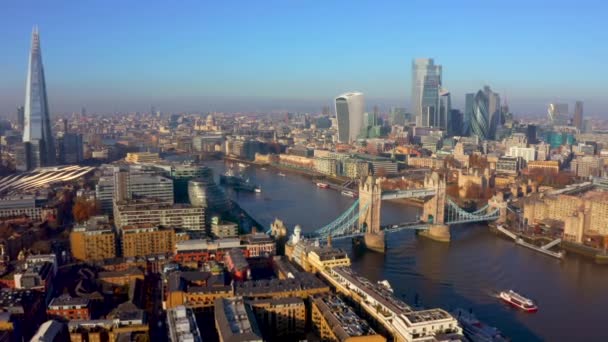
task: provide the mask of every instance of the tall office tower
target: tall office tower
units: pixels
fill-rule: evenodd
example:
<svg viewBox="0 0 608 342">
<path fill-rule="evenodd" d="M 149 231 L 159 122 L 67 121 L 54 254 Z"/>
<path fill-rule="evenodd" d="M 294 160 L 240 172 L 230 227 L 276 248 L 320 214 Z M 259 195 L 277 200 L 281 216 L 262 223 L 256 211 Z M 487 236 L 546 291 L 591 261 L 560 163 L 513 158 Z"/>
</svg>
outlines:
<svg viewBox="0 0 608 342">
<path fill-rule="evenodd" d="M 497 127 L 501 124 L 502 120 L 502 110 L 500 98 L 499 94 L 492 91 L 490 87 L 486 85 L 483 90 L 488 100 L 488 112 L 489 134 L 489 139 L 494 139 L 496 135 Z"/>
<path fill-rule="evenodd" d="M 463 123 L 461 133 L 464 136 L 469 136 L 471 133 L 471 124 L 473 116 L 473 111 L 475 99 L 475 93 L 469 93 L 465 95 L 465 110 L 463 116 Z"/>
<path fill-rule="evenodd" d="M 581 101 L 576 101 L 575 105 L 573 123 L 576 128 L 581 129 L 583 128 L 583 102 Z"/>
<path fill-rule="evenodd" d="M 480 90 L 476 94 L 473 99 L 471 116 L 470 118 L 471 134 L 478 136 L 481 140 L 490 139 L 490 127 L 488 109 L 488 97 L 484 91 Z"/>
<path fill-rule="evenodd" d="M 59 154 L 58 152 L 59 159 L 58 161 L 63 164 L 77 164 L 83 161 L 83 146 L 82 135 L 73 133 L 63 132 L 58 134 L 57 143 L 58 141 Z"/>
<path fill-rule="evenodd" d="M 400 125 L 402 126 L 406 124 L 407 120 L 407 113 L 405 108 L 396 107 L 392 107 L 390 111 L 390 121 L 391 125 Z"/>
<path fill-rule="evenodd" d="M 24 112 L 24 108 L 23 106 L 19 106 L 18 108 L 17 106 L 17 127 L 20 131 L 24 129 L 24 118 L 25 120 Z"/>
<path fill-rule="evenodd" d="M 415 116 L 417 125 L 423 127 L 433 126 L 432 121 L 436 116 L 439 109 L 439 95 L 442 83 L 442 67 L 439 65 L 435 65 L 433 59 L 414 59 L 412 63 L 412 109 Z"/>
<path fill-rule="evenodd" d="M 527 142 L 530 144 L 536 144 L 537 142 L 537 126 L 535 125 L 529 124 L 527 127 L 526 132 Z"/>
<path fill-rule="evenodd" d="M 335 100 L 335 106 L 338 128 L 338 141 L 342 143 L 350 143 L 356 140 L 362 129 L 363 125 L 363 119 L 365 106 L 364 103 L 364 95 L 360 92 L 350 92 L 338 96 Z"/>
<path fill-rule="evenodd" d="M 51 128 L 43 66 L 38 29 L 35 27 L 32 34 L 32 42 L 29 60 L 29 65 L 27 77 L 25 102 L 23 142 L 31 145 L 30 154 L 28 157 L 32 168 L 39 166 L 54 165 L 56 156 Z"/>
<path fill-rule="evenodd" d="M 441 89 L 439 100 L 439 106 L 438 115 L 435 120 L 434 125 L 430 126 L 438 127 L 446 131 L 448 130 L 449 118 L 450 113 L 451 109 L 451 97 L 450 92 L 444 89 Z"/>
<path fill-rule="evenodd" d="M 558 125 L 563 125 L 567 123 L 568 117 L 568 104 L 550 103 L 548 107 L 548 118 L 551 124 Z"/>
<path fill-rule="evenodd" d="M 462 134 L 463 124 L 463 114 L 460 110 L 456 109 L 452 109 L 449 113 L 448 122 L 448 127 L 447 132 L 448 136 L 458 136 Z"/>
</svg>

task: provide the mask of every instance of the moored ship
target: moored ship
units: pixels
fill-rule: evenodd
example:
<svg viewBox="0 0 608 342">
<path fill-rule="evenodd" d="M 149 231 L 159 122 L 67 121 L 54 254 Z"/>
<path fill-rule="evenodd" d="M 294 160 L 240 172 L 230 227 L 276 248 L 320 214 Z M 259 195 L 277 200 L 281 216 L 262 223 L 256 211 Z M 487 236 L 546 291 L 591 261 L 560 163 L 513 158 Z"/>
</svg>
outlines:
<svg viewBox="0 0 608 342">
<path fill-rule="evenodd" d="M 329 188 L 329 184 L 320 182 L 316 183 L 316 186 L 320 188 L 325 189 Z"/>
<path fill-rule="evenodd" d="M 499 295 L 500 298 L 507 303 L 526 312 L 534 312 L 538 311 L 538 307 L 531 299 L 527 298 L 520 294 L 512 290 L 506 291 L 501 291 Z"/>
<path fill-rule="evenodd" d="M 488 325 L 480 321 L 471 313 L 459 308 L 452 312 L 453 316 L 458 320 L 463 329 L 463 333 L 467 339 L 473 342 L 503 342 L 510 341 L 496 328 Z"/>
<path fill-rule="evenodd" d="M 237 175 L 235 175 L 231 168 L 226 173 L 220 176 L 220 184 L 224 185 L 231 186 L 237 191 L 244 191 L 260 193 L 261 191 L 261 187 L 250 183 L 249 180 Z"/>
</svg>

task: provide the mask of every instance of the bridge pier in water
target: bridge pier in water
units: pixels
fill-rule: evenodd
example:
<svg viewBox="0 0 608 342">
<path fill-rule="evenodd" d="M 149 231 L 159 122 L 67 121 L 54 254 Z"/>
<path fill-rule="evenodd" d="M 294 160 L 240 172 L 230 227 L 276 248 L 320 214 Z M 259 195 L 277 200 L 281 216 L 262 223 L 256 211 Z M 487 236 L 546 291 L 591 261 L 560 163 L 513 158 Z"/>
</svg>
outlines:
<svg viewBox="0 0 608 342">
<path fill-rule="evenodd" d="M 449 242 L 451 238 L 450 230 L 450 226 L 446 224 L 445 214 L 446 198 L 446 180 L 436 172 L 433 172 L 425 176 L 424 187 L 436 190 L 435 191 L 435 195 L 424 202 L 422 220 L 430 224 L 430 226 L 428 230 L 420 232 L 420 235 L 439 242 Z"/>
<path fill-rule="evenodd" d="M 382 189 L 379 181 L 372 176 L 368 176 L 365 180 L 360 182 L 359 189 L 359 227 L 365 229 L 364 242 L 366 248 L 373 251 L 384 253 L 386 248 L 385 235 L 380 226 L 381 204 Z"/>
</svg>

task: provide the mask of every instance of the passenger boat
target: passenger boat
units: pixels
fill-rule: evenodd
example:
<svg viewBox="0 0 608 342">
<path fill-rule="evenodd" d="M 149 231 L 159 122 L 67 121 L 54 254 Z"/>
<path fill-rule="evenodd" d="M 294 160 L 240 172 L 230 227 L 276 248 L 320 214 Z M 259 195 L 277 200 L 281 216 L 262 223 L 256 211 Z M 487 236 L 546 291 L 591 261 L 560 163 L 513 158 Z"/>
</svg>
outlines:
<svg viewBox="0 0 608 342">
<path fill-rule="evenodd" d="M 458 321 L 462 327 L 465 337 L 469 340 L 475 342 L 503 342 L 510 341 L 496 328 L 488 325 L 480 321 L 471 313 L 459 308 L 453 311 L 452 314 Z"/>
<path fill-rule="evenodd" d="M 329 184 L 320 182 L 316 183 L 316 186 L 320 188 L 325 189 L 329 188 Z"/>
<path fill-rule="evenodd" d="M 343 190 L 341 193 L 342 195 L 354 198 L 357 198 L 358 196 L 358 194 L 356 192 L 348 190 Z"/>
<path fill-rule="evenodd" d="M 501 291 L 499 295 L 500 298 L 507 303 L 526 312 L 534 312 L 538 311 L 538 307 L 531 299 L 527 298 L 520 294 L 512 290 L 506 291 Z"/>
</svg>

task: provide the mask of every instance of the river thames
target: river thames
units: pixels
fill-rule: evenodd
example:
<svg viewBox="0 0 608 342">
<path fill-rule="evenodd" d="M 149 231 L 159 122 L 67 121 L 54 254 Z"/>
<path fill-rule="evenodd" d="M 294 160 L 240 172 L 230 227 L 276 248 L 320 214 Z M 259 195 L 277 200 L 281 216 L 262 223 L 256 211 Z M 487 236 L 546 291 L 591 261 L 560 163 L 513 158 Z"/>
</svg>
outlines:
<svg viewBox="0 0 608 342">
<path fill-rule="evenodd" d="M 458 308 L 471 309 L 479 319 L 497 327 L 514 341 L 608 341 L 608 330 L 603 329 L 604 310 L 608 308 L 608 266 L 597 265 L 583 258 L 570 255 L 560 261 L 519 246 L 492 233 L 483 224 L 452 228 L 452 240 L 449 244 L 436 242 L 417 236 L 414 232 L 404 231 L 388 235 L 388 246 L 386 254 L 367 252 L 354 254 L 349 241 L 340 241 L 333 244 L 350 252 L 354 270 L 375 281 L 385 279 L 390 282 L 397 296 L 412 304 L 416 301 L 424 307 L 441 307 L 448 310 Z M 243 175 L 262 187 L 262 193 L 238 193 L 227 191 L 228 195 L 261 224 L 267 228 L 276 217 L 282 219 L 291 231 L 296 224 L 301 225 L 304 232 L 310 232 L 332 221 L 353 203 L 353 199 L 341 195 L 338 191 L 318 188 L 306 177 L 285 172 L 286 176 L 279 176 L 276 170 L 250 167 L 244 170 Z M 516 289 L 539 304 L 539 313 L 529 314 L 517 311 L 501 303 L 493 294 L 501 289 Z M 384 201 L 382 205 L 382 225 L 414 220 L 421 209 L 399 203 Z M 209 162 L 217 176 L 225 170 L 224 162 Z"/>
</svg>

